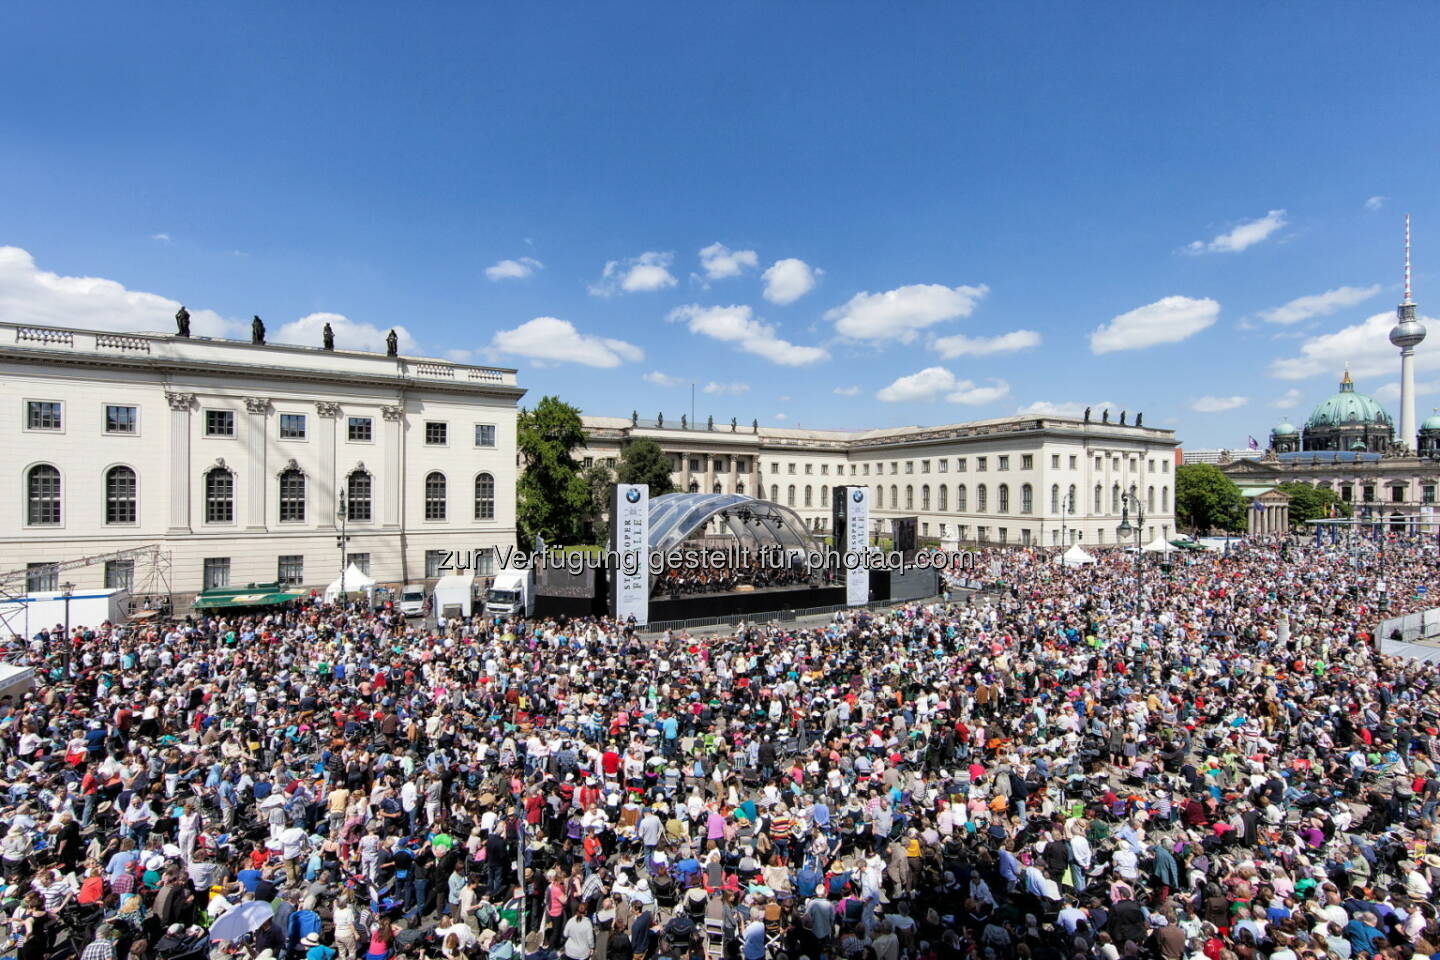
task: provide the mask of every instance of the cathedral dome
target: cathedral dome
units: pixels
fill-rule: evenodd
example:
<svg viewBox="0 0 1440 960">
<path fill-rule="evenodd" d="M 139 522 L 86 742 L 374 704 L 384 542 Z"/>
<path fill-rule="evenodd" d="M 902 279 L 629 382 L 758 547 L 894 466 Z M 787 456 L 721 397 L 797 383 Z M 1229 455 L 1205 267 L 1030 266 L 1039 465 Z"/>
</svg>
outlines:
<svg viewBox="0 0 1440 960">
<path fill-rule="evenodd" d="M 1316 406 L 1306 424 L 1307 429 L 1335 427 L 1354 425 L 1380 425 L 1392 427 L 1394 422 L 1389 414 L 1373 397 L 1355 392 L 1353 383 L 1347 370 L 1341 383 L 1339 391 Z"/>
<path fill-rule="evenodd" d="M 1295 426 L 1287 421 L 1280 424 L 1273 429 L 1272 435 L 1278 437 L 1289 437 L 1298 435 L 1299 431 Z"/>
</svg>

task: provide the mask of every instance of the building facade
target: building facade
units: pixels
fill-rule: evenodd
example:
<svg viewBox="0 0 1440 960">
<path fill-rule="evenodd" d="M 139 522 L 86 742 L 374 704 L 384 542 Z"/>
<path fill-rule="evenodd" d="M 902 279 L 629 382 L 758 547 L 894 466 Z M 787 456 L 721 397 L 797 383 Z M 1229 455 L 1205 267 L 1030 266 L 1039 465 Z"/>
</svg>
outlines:
<svg viewBox="0 0 1440 960">
<path fill-rule="evenodd" d="M 0 323 L 0 433 L 8 450 L 11 481 L 0 487 L 0 571 L 10 592 L 57 589 L 63 580 L 80 588 L 133 585 L 147 576 L 132 557 L 104 558 L 115 551 L 153 547 L 168 563 L 169 588 L 181 596 L 213 586 L 274 582 L 323 587 L 341 573 L 341 527 L 349 560 L 383 585 L 436 577 L 446 556 L 475 557 L 483 567 L 495 547 L 515 543 L 516 414 L 521 395 L 513 370 L 405 356 L 160 334 L 123 334 Z"/>
<path fill-rule="evenodd" d="M 892 518 L 915 516 L 923 541 L 952 545 L 1114 546 L 1118 524 L 1127 508 L 1133 524 L 1137 506 L 1144 512 L 1143 538 L 1170 537 L 1175 530 L 1173 501 L 1176 442 L 1173 431 L 1063 417 L 1014 417 L 934 427 L 909 427 L 855 432 L 789 429 L 706 422 L 705 426 L 664 418 L 649 420 L 586 416 L 587 449 L 577 452 L 585 466 L 598 462 L 614 467 L 629 439 L 649 436 L 672 460 L 672 481 L 678 490 L 745 494 L 794 508 L 814 533 L 829 532 L 832 488 L 848 484 L 869 487 L 876 536 L 887 536 Z"/>
</svg>

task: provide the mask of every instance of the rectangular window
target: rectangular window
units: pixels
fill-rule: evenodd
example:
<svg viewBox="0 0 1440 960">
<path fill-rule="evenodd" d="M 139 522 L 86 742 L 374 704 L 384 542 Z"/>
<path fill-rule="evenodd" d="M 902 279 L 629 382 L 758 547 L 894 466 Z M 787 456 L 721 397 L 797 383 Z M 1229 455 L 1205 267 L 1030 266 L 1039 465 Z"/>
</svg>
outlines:
<svg viewBox="0 0 1440 960">
<path fill-rule="evenodd" d="M 1052 469 L 1060 469 L 1060 455 L 1052 455 Z"/>
<path fill-rule="evenodd" d="M 593 467 L 595 461 L 593 457 L 587 456 L 582 459 L 582 469 L 588 469 Z"/>
<path fill-rule="evenodd" d="M 829 471 L 829 464 L 821 464 L 821 475 L 828 475 Z"/>
<path fill-rule="evenodd" d="M 1341 487 L 1340 494 L 1343 501 L 1349 502 L 1353 500 L 1353 488 L 1349 485 L 1345 485 Z"/>
<path fill-rule="evenodd" d="M 905 471 L 906 475 L 914 473 L 914 461 L 906 461 L 905 466 Z"/>
<path fill-rule="evenodd" d="M 108 589 L 134 589 L 134 560 L 110 560 L 105 562 L 104 577 L 104 586 Z"/>
<path fill-rule="evenodd" d="M 780 464 L 777 462 L 772 462 L 770 466 L 770 471 L 773 475 L 780 472 Z"/>
<path fill-rule="evenodd" d="M 283 584 L 293 584 L 303 582 L 303 555 L 280 555 L 277 559 L 277 580 Z"/>
<path fill-rule="evenodd" d="M 1077 469 L 1077 465 L 1078 457 L 1072 454 L 1069 458 L 1069 468 L 1072 470 Z"/>
<path fill-rule="evenodd" d="M 1103 458 L 1097 456 L 1095 459 L 1095 471 L 1103 471 Z"/>
<path fill-rule="evenodd" d="M 346 558 L 347 565 L 353 565 L 358 570 L 368 576 L 370 575 L 371 561 L 371 553 L 356 553 L 348 554 Z"/>
<path fill-rule="evenodd" d="M 433 579 L 443 576 L 445 572 L 440 569 L 450 551 L 438 550 L 426 550 L 425 555 L 425 578 Z"/>
<path fill-rule="evenodd" d="M 281 413 L 279 417 L 279 435 L 281 439 L 306 439 L 306 417 L 302 414 L 291 414 Z"/>
<path fill-rule="evenodd" d="M 475 424 L 475 445 L 479 447 L 492 448 L 496 446 L 496 427 L 492 424 Z"/>
<path fill-rule="evenodd" d="M 948 459 L 939 459 L 937 468 L 939 473 L 948 473 Z"/>
<path fill-rule="evenodd" d="M 1436 501 L 1436 486 L 1433 484 L 1428 484 L 1422 487 L 1423 502 L 1427 504 L 1434 504 Z"/>
<path fill-rule="evenodd" d="M 62 411 L 62 403 L 58 401 L 27 401 L 27 413 L 26 426 L 28 430 L 45 431 L 61 431 L 63 422 Z"/>
<path fill-rule="evenodd" d="M 425 428 L 425 445 L 438 445 L 442 446 L 448 444 L 448 423 L 442 422 L 426 421 Z"/>
<path fill-rule="evenodd" d="M 988 457 L 977 457 L 977 472 L 986 472 L 988 464 Z"/>
<path fill-rule="evenodd" d="M 870 465 L 867 463 L 862 465 L 862 476 L 869 476 L 870 472 Z"/>
<path fill-rule="evenodd" d="M 1150 458 L 1147 462 L 1147 472 L 1155 472 L 1155 460 Z"/>
<path fill-rule="evenodd" d="M 59 568 L 57 563 L 49 562 L 28 563 L 26 570 L 26 589 L 28 593 L 54 591 L 59 589 Z"/>
<path fill-rule="evenodd" d="M 348 441 L 353 442 L 373 442 L 373 419 L 369 417 L 348 417 Z"/>
<path fill-rule="evenodd" d="M 1405 488 L 1398 486 L 1391 488 L 1392 498 L 1392 502 L 1397 503 L 1403 503 L 1405 499 Z"/>
<path fill-rule="evenodd" d="M 491 576 L 495 573 L 494 566 L 494 557 L 493 550 L 487 549 L 483 550 L 477 550 L 474 555 L 474 562 L 475 566 L 474 573 L 478 576 Z"/>
<path fill-rule="evenodd" d="M 749 472 L 748 458 L 738 458 L 736 461 L 736 469 L 737 473 L 745 473 Z"/>
<path fill-rule="evenodd" d="M 957 527 L 957 539 L 964 541 L 968 539 L 969 533 L 969 527 L 965 524 L 959 524 Z"/>
<path fill-rule="evenodd" d="M 929 474 L 930 470 L 931 462 L 928 460 L 921 460 L 921 474 Z"/>
<path fill-rule="evenodd" d="M 1022 544 L 1027 547 L 1031 545 L 1031 530 L 1027 528 L 1021 530 L 1022 538 Z"/>
<path fill-rule="evenodd" d="M 1008 540 L 1008 528 L 998 528 L 998 540 L 1001 545 L 1005 545 Z"/>
<path fill-rule="evenodd" d="M 956 459 L 956 472 L 967 472 L 967 458 L 961 457 Z"/>
<path fill-rule="evenodd" d="M 204 558 L 203 563 L 203 588 L 207 590 L 228 586 L 230 581 L 230 557 L 222 558 Z"/>
<path fill-rule="evenodd" d="M 617 458 L 613 457 L 604 458 L 604 465 L 612 470 L 617 467 Z"/>
<path fill-rule="evenodd" d="M 998 457 L 997 471 L 1009 471 L 1009 456 L 1005 455 L 1002 455 Z"/>
<path fill-rule="evenodd" d="M 135 406 L 113 405 L 106 404 L 105 409 L 105 434 L 136 434 L 138 429 L 138 410 Z"/>
<path fill-rule="evenodd" d="M 233 411 L 225 410 L 205 410 L 205 435 L 213 437 L 233 437 L 235 433 L 235 415 Z"/>
<path fill-rule="evenodd" d="M 1372 485 L 1368 485 L 1363 488 L 1363 500 L 1367 503 L 1374 502 L 1375 498 L 1375 487 Z"/>
<path fill-rule="evenodd" d="M 813 463 L 805 463 L 805 475 L 813 475 Z"/>
<path fill-rule="evenodd" d="M 1021 470 L 1028 470 L 1033 469 L 1034 461 L 1033 455 L 1027 455 L 1021 455 Z"/>
<path fill-rule="evenodd" d="M 892 461 L 890 464 L 890 474 L 895 476 L 898 472 L 898 462 Z"/>
<path fill-rule="evenodd" d="M 929 522 L 922 522 L 921 527 L 921 535 L 928 537 L 929 535 Z"/>
</svg>

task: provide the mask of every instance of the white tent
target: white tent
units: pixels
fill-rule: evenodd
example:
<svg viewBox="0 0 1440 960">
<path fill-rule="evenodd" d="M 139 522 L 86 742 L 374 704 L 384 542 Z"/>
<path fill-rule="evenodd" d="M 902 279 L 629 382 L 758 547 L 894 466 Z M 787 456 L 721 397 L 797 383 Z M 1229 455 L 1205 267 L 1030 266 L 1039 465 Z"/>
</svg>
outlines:
<svg viewBox="0 0 1440 960">
<path fill-rule="evenodd" d="M 342 578 L 338 578 L 324 590 L 324 601 L 332 602 L 340 594 L 342 579 L 345 593 L 362 592 L 375 585 L 376 581 L 364 573 L 352 563 L 346 569 Z"/>
<path fill-rule="evenodd" d="M 1066 566 L 1079 566 L 1094 563 L 1096 558 L 1085 552 L 1078 544 L 1073 546 L 1062 555 L 1061 562 Z"/>
<path fill-rule="evenodd" d="M 1153 541 L 1142 548 L 1142 552 L 1147 553 L 1156 553 L 1167 554 L 1178 549 L 1163 538 L 1158 537 Z"/>
</svg>

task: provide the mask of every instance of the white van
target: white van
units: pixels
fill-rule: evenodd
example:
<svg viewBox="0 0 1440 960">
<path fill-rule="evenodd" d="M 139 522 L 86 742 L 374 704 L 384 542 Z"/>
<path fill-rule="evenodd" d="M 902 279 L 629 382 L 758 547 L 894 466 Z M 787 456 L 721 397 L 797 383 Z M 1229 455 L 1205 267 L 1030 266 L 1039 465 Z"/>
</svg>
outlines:
<svg viewBox="0 0 1440 960">
<path fill-rule="evenodd" d="M 424 586 L 419 584 L 411 584 L 404 587 L 401 593 L 399 608 L 401 613 L 406 617 L 417 617 L 423 615 L 426 598 Z"/>
</svg>

